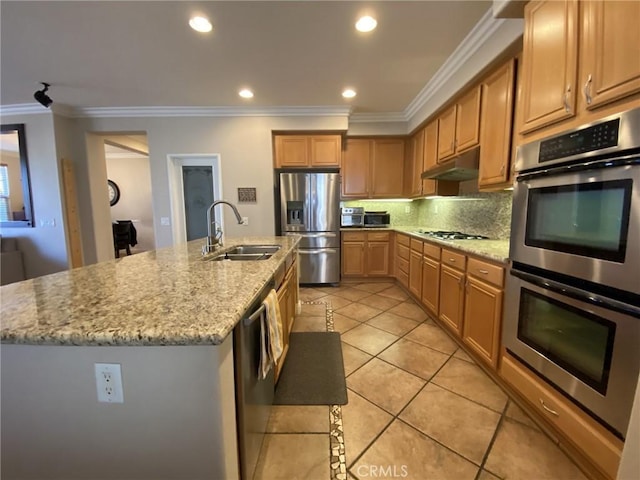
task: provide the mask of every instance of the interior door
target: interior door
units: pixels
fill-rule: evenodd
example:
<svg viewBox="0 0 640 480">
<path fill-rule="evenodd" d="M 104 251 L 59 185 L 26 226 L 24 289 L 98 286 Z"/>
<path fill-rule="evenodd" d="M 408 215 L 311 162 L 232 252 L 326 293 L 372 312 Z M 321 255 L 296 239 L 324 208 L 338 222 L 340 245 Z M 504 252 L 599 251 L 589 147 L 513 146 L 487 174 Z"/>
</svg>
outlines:
<svg viewBox="0 0 640 480">
<path fill-rule="evenodd" d="M 190 166 L 184 165 L 182 167 L 185 211 L 185 220 L 187 237 L 187 241 L 207 237 L 206 213 L 208 208 L 214 201 L 213 178 L 213 170 L 211 166 Z"/>
</svg>

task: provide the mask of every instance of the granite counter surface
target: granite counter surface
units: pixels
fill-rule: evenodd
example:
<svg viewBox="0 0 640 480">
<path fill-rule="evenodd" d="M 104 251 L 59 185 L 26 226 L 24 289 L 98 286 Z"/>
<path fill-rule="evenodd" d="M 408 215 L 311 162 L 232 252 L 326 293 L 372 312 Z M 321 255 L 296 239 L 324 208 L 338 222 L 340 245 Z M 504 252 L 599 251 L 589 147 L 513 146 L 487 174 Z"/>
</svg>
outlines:
<svg viewBox="0 0 640 480">
<path fill-rule="evenodd" d="M 222 343 L 297 245 L 300 237 L 253 237 L 228 239 L 223 250 L 239 244 L 278 244 L 282 248 L 269 259 L 260 261 L 204 261 L 201 252 L 203 239 L 62 272 L 0 287 L 1 342 L 18 344 L 130 346 L 155 345 L 209 345 Z"/>
<path fill-rule="evenodd" d="M 438 230 L 438 228 L 434 228 L 411 226 L 395 226 L 388 228 L 342 228 L 341 231 L 393 231 L 407 234 L 415 238 L 428 241 L 446 248 L 452 248 L 481 257 L 503 263 L 508 263 L 509 249 L 509 240 L 493 240 L 489 239 L 481 240 L 439 240 L 429 236 L 416 233 L 420 230 L 426 231 L 431 230 Z"/>
</svg>

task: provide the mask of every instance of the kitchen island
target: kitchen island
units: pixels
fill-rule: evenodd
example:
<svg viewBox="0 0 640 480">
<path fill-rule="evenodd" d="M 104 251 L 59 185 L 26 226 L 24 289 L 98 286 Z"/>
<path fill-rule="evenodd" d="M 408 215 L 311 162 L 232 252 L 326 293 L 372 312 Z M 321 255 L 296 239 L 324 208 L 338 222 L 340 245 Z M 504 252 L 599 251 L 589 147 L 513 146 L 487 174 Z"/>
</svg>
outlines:
<svg viewBox="0 0 640 480">
<path fill-rule="evenodd" d="M 297 248 L 298 237 L 253 237 L 228 239 L 227 248 L 239 244 L 274 244 L 282 246 L 270 259 L 257 261 L 206 261 L 201 255 L 201 240 L 4 286 L 0 289 L 2 326 L 2 478 L 195 478 L 238 478 L 238 466 L 233 341 L 232 330 Z M 124 403 L 97 403 L 94 363 L 121 364 Z"/>
</svg>

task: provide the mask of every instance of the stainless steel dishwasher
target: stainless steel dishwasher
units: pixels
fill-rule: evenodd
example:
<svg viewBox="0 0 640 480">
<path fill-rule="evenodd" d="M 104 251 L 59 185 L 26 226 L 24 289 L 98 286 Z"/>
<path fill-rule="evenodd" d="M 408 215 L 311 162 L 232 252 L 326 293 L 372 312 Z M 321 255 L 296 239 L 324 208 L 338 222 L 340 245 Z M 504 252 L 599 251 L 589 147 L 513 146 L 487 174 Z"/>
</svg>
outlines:
<svg viewBox="0 0 640 480">
<path fill-rule="evenodd" d="M 275 280 L 267 285 L 234 330 L 233 342 L 236 392 L 236 407 L 240 476 L 241 480 L 249 480 L 253 479 L 274 397 L 274 369 L 272 368 L 264 380 L 258 379 L 258 372 L 260 357 L 260 317 L 266 314 L 262 303 L 271 289 L 275 288 Z"/>
</svg>

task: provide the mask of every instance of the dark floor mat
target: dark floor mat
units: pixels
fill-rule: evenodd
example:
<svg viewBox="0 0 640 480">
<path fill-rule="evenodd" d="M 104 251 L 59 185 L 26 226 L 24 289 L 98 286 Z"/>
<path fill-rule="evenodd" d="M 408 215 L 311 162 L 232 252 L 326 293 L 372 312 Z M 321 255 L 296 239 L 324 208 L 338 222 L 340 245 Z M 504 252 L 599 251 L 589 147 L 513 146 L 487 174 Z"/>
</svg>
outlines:
<svg viewBox="0 0 640 480">
<path fill-rule="evenodd" d="M 340 336 L 339 332 L 295 332 L 290 335 L 289 350 L 275 390 L 274 405 L 343 405 L 347 403 L 347 394 Z"/>
</svg>

